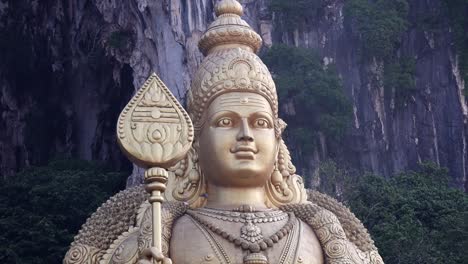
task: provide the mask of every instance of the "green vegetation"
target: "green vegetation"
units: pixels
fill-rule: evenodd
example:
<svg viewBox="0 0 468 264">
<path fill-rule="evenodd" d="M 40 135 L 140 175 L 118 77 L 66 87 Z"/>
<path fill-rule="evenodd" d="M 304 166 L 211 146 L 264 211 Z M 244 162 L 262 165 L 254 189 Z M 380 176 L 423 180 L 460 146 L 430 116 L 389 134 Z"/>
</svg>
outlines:
<svg viewBox="0 0 468 264">
<path fill-rule="evenodd" d="M 321 133 L 329 139 L 338 142 L 343 136 L 348 125 L 352 112 L 350 103 L 344 94 L 341 81 L 332 64 L 325 68 L 319 56 L 310 50 L 282 45 L 278 45 L 272 47 L 263 57 L 264 61 L 273 73 L 274 79 L 277 86 L 279 98 L 283 105 L 292 105 L 294 112 L 290 109 L 282 113 L 289 125 L 288 132 L 292 134 L 302 145 L 304 151 L 310 153 L 317 143 L 318 139 L 318 133 Z"/>
<path fill-rule="evenodd" d="M 285 27 L 289 30 L 296 28 L 306 21 L 310 19 L 317 18 L 324 6 L 325 2 L 321 0 L 272 0 L 270 4 L 270 10 L 280 15 Z"/>
<path fill-rule="evenodd" d="M 361 39 L 362 52 L 363 59 L 368 59 L 374 57 L 384 62 L 384 86 L 387 90 L 387 94 L 392 96 L 395 100 L 397 106 L 401 107 L 408 103 L 412 95 L 417 91 L 414 80 L 415 62 L 413 59 L 405 58 L 396 58 L 393 56 L 401 41 L 401 36 L 408 26 L 407 18 L 409 10 L 409 6 L 407 0 L 377 0 L 373 1 L 365 0 L 351 0 L 346 2 L 345 9 L 345 14 L 346 18 L 353 22 Z"/>
<path fill-rule="evenodd" d="M 348 0 L 345 6 L 345 17 L 351 20 L 356 27 L 358 32 L 362 39 L 363 53 L 367 57 L 374 56 L 378 58 L 385 59 L 391 56 L 393 52 L 400 42 L 400 37 L 407 27 L 407 18 L 409 6 L 407 0 L 377 0 L 373 1 L 365 0 Z"/>
<path fill-rule="evenodd" d="M 69 160 L 51 162 L 48 166 L 31 168 L 24 171 L 5 181 L 0 181 L 0 263 L 60 263 L 74 236 L 90 214 L 96 210 L 98 206 L 115 193 L 124 188 L 126 175 L 122 173 L 115 172 L 90 162 Z"/>
<path fill-rule="evenodd" d="M 412 95 L 417 91 L 415 82 L 414 78 L 415 70 L 415 60 L 410 58 L 402 58 L 397 61 L 385 64 L 384 79 L 384 85 L 385 89 L 389 92 L 394 92 L 394 96 L 396 105 L 400 107 L 409 102 Z"/>
<path fill-rule="evenodd" d="M 415 263 L 442 263 L 446 264 L 465 263 L 466 253 L 468 246 L 468 228 L 467 224 L 468 210 L 468 199 L 465 193 L 448 187 L 448 171 L 431 164 L 422 164 L 418 171 L 410 171 L 399 174 L 389 180 L 373 175 L 362 177 L 354 184 L 350 185 L 346 188 L 345 197 L 351 209 L 369 230 L 386 264 Z"/>
<path fill-rule="evenodd" d="M 319 177 L 320 182 L 319 186 L 320 192 L 327 194 L 334 197 L 339 201 L 343 201 L 344 197 L 345 188 L 350 185 L 354 177 L 350 170 L 341 167 L 335 160 L 329 159 L 321 162 L 318 171 L 318 175 L 314 175 L 315 177 Z M 319 179 L 312 179 L 313 182 Z"/>
</svg>

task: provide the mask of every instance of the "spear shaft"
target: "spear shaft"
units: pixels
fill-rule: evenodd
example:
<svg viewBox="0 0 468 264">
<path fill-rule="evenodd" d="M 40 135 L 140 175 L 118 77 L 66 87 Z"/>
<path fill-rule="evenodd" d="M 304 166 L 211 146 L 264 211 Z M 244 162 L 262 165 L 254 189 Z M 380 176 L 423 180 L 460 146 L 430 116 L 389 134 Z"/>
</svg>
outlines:
<svg viewBox="0 0 468 264">
<path fill-rule="evenodd" d="M 163 193 L 166 188 L 166 183 L 168 179 L 168 172 L 162 168 L 156 167 L 148 169 L 145 173 L 145 181 L 146 185 L 145 187 L 146 191 L 150 193 L 149 201 L 152 207 L 152 246 L 156 248 L 162 253 L 162 240 L 161 205 L 164 200 Z"/>
</svg>

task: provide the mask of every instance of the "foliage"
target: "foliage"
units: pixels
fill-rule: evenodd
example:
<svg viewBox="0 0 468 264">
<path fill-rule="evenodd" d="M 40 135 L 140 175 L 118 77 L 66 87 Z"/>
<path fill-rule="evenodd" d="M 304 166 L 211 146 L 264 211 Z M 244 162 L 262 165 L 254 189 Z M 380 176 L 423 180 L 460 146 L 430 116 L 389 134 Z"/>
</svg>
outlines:
<svg viewBox="0 0 468 264">
<path fill-rule="evenodd" d="M 60 263 L 74 236 L 90 214 L 110 196 L 125 186 L 125 174 L 111 171 L 101 166 L 89 162 L 72 160 L 65 161 L 55 161 L 44 167 L 37 167 L 28 169 L 7 180 L 0 183 L 0 263 Z"/>
<path fill-rule="evenodd" d="M 407 17 L 409 8 L 407 0 L 348 0 L 345 6 L 345 16 L 353 21 L 362 40 L 363 49 L 366 56 L 374 56 L 378 58 L 384 59 L 390 56 L 400 42 L 400 36 L 407 28 Z"/>
<path fill-rule="evenodd" d="M 353 22 L 361 38 L 363 53 L 364 58 L 376 57 L 376 58 L 384 61 L 384 87 L 387 89 L 387 94 L 391 94 L 388 91 L 392 91 L 397 105 L 402 106 L 407 103 L 416 90 L 414 77 L 415 69 L 415 62 L 413 59 L 403 58 L 396 59 L 392 57 L 393 53 L 400 43 L 402 33 L 407 29 L 408 23 L 407 18 L 409 10 L 409 5 L 407 0 L 351 0 L 346 2 L 345 9 L 345 16 Z"/>
<path fill-rule="evenodd" d="M 351 184 L 353 177 L 349 169 L 346 169 L 341 166 L 335 160 L 329 159 L 321 162 L 318 171 L 317 178 L 319 178 L 318 191 L 327 194 L 336 198 L 337 200 L 342 201 L 345 190 L 345 188 Z M 312 182 L 317 181 L 317 179 L 313 179 Z"/>
<path fill-rule="evenodd" d="M 288 29 L 296 28 L 303 22 L 310 18 L 318 17 L 318 15 L 322 9 L 324 5 L 324 1 L 320 0 L 293 0 L 295 1 L 287 0 L 272 0 L 270 4 L 270 10 L 280 15 L 283 22 L 285 22 L 284 26 Z"/>
<path fill-rule="evenodd" d="M 408 102 L 411 96 L 417 91 L 414 77 L 415 73 L 415 60 L 411 58 L 401 58 L 397 61 L 385 63 L 384 80 L 384 87 L 390 91 L 394 91 L 395 99 L 397 105 L 402 106 Z"/>
<path fill-rule="evenodd" d="M 311 151 L 314 147 L 316 143 L 318 134 L 320 133 L 333 140 L 338 140 L 342 138 L 346 129 L 352 113 L 351 106 L 343 91 L 341 80 L 334 69 L 332 64 L 325 68 L 318 55 L 311 50 L 281 45 L 275 45 L 262 58 L 272 72 L 277 86 L 279 98 L 283 105 L 293 105 L 294 110 L 283 110 L 283 115 L 290 126 L 288 130 L 302 144 L 305 151 Z"/>
<path fill-rule="evenodd" d="M 448 187 L 448 170 L 431 164 L 427 163 L 421 165 L 419 171 L 411 171 L 402 173 L 389 180 L 373 175 L 367 175 L 348 188 L 347 197 L 351 209 L 369 230 L 386 264 L 401 263 L 442 263 L 446 264 L 457 263 L 464 263 L 465 251 L 468 246 L 468 235 L 467 220 L 468 199 L 465 193 Z"/>
</svg>

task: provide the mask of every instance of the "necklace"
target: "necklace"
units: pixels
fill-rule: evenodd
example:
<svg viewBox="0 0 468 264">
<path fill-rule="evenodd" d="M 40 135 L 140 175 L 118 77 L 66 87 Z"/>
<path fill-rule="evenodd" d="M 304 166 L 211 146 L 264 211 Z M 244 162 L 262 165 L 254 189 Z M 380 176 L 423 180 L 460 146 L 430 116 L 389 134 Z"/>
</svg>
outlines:
<svg viewBox="0 0 468 264">
<path fill-rule="evenodd" d="M 263 239 L 262 231 L 260 227 L 255 224 L 260 223 L 265 223 L 281 221 L 287 217 L 287 214 L 281 211 L 254 212 L 242 213 L 234 211 L 225 211 L 213 209 L 199 209 L 193 212 L 197 214 L 224 221 L 244 223 L 240 231 L 240 237 L 249 242 L 255 242 L 259 241 Z"/>
<path fill-rule="evenodd" d="M 260 253 L 263 251 L 277 243 L 284 237 L 288 235 L 292 229 L 296 221 L 295 218 L 294 213 L 291 212 L 287 213 L 289 218 L 286 224 L 271 236 L 264 238 L 259 227 L 253 223 L 252 215 L 243 217 L 241 213 L 237 219 L 245 219 L 237 221 L 245 224 L 241 228 L 241 236 L 237 237 L 231 234 L 212 223 L 200 217 L 200 214 L 205 215 L 210 213 L 203 214 L 193 210 L 188 210 L 186 213 L 203 226 L 222 237 L 236 246 L 241 248 L 242 250 L 249 251 L 249 253 L 244 259 L 244 264 L 252 264 L 256 263 L 261 264 L 267 264 L 268 262 L 266 256 Z M 239 213 L 237 212 L 228 212 L 219 210 L 218 213 L 223 212 L 220 214 L 212 214 L 208 216 L 223 220 L 221 217 L 229 217 L 223 214 L 228 214 L 232 217 L 231 213 Z M 214 217 L 213 215 L 220 216 L 221 218 Z M 272 219 L 271 222 L 275 219 L 272 217 L 267 217 Z M 244 213 L 248 215 L 253 213 Z M 214 210 L 212 209 L 204 209 L 207 210 Z M 280 217 L 280 214 L 275 217 Z M 280 211 L 282 214 L 286 214 Z"/>
<path fill-rule="evenodd" d="M 201 208 L 193 211 L 199 214 L 224 221 L 245 223 L 249 221 L 253 223 L 264 223 L 281 221 L 287 217 L 287 213 L 280 211 L 281 210 L 269 211 L 247 212 L 246 213 L 233 211 L 225 211 L 212 209 Z"/>
</svg>

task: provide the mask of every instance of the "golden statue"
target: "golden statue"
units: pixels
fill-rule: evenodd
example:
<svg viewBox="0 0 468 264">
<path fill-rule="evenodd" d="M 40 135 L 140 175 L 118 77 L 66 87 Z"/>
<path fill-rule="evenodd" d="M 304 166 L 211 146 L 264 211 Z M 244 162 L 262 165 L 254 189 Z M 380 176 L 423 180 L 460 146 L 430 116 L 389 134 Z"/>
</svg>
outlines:
<svg viewBox="0 0 468 264">
<path fill-rule="evenodd" d="M 286 125 L 278 116 L 278 103 L 275 85 L 268 70 L 256 54 L 261 45 L 261 38 L 242 18 L 242 7 L 236 0 L 222 0 L 216 7 L 217 17 L 200 40 L 199 47 L 205 57 L 195 77 L 188 95 L 188 115 L 156 75 L 152 75 L 123 111 L 117 125 L 119 143 L 132 161 L 146 168 L 146 190 L 151 193 L 149 200 L 144 185 L 125 190 L 109 199 L 86 222 L 72 244 L 63 263 L 87 263 L 91 264 L 130 263 L 210 263 L 256 264 L 273 263 L 383 263 L 373 242 L 364 226 L 346 207 L 326 195 L 306 190 L 300 176 L 296 175 L 288 150 L 280 136 Z"/>
</svg>

